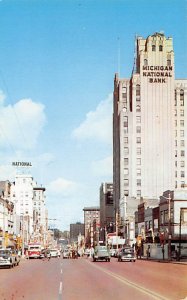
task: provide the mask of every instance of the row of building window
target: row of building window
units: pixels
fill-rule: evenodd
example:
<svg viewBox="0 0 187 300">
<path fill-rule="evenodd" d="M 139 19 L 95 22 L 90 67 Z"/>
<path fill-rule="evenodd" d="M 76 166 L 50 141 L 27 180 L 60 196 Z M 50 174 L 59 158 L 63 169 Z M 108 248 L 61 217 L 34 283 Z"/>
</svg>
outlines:
<svg viewBox="0 0 187 300">
<path fill-rule="evenodd" d="M 127 166 L 128 166 L 129 162 L 129 159 L 128 158 L 124 158 L 124 165 Z M 137 158 L 136 161 L 137 165 L 141 165 L 141 158 Z M 181 150 L 181 157 L 185 157 L 185 151 L 183 150 Z M 180 164 L 181 167 L 185 167 L 185 162 L 183 161 L 181 161 Z M 137 148 L 137 154 L 140 155 L 141 153 L 141 148 Z M 177 161 L 175 161 L 175 167 L 177 167 Z"/>
<path fill-rule="evenodd" d="M 181 150 L 180 152 L 176 150 L 175 153 L 175 157 L 178 157 L 178 153 L 180 153 L 180 156 L 183 157 L 185 156 L 185 150 Z"/>
<path fill-rule="evenodd" d="M 177 180 L 175 183 L 175 188 L 179 188 L 178 187 L 184 188 L 185 186 L 185 181 L 180 181 L 182 182 L 178 184 Z"/>
<path fill-rule="evenodd" d="M 180 126 L 183 127 L 184 127 L 184 120 L 180 120 Z M 177 120 L 175 120 L 175 125 L 177 128 Z"/>
<path fill-rule="evenodd" d="M 124 186 L 129 186 L 129 180 L 128 179 L 124 179 Z M 137 186 L 141 186 L 141 179 L 137 179 Z"/>
<path fill-rule="evenodd" d="M 137 197 L 141 197 L 141 190 L 137 190 L 136 193 L 137 193 Z M 124 190 L 124 194 L 125 196 L 129 196 L 129 190 Z"/>
<path fill-rule="evenodd" d="M 180 167 L 185 167 L 185 161 L 180 161 Z M 175 162 L 175 167 L 179 166 L 178 165 L 178 162 L 176 160 Z"/>
<path fill-rule="evenodd" d="M 185 172 L 184 171 L 180 171 L 180 177 L 185 177 Z M 177 170 L 176 172 L 175 170 L 175 176 L 177 179 L 178 175 L 177 177 L 178 173 Z"/>
<path fill-rule="evenodd" d="M 182 108 L 180 111 L 180 116 L 184 116 L 184 110 Z M 177 116 L 177 110 L 175 110 L 175 116 Z"/>
<path fill-rule="evenodd" d="M 184 137 L 184 130 L 180 130 L 180 137 Z M 178 133 L 176 129 L 175 132 L 175 137 L 179 136 L 176 134 Z"/>
</svg>

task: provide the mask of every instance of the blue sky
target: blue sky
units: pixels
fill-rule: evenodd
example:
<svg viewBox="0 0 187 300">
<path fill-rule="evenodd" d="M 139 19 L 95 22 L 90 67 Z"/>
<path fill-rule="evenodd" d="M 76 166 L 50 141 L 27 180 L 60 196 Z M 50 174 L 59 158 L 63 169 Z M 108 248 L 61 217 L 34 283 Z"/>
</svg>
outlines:
<svg viewBox="0 0 187 300">
<path fill-rule="evenodd" d="M 186 78 L 187 62 L 187 2 L 182 0 L 98 0 L 77 1 L 73 0 L 0 0 L 0 180 L 13 180 L 15 171 L 11 166 L 11 161 L 31 161 L 33 166 L 30 171 L 36 181 L 46 187 L 47 203 L 50 218 L 57 218 L 56 225 L 63 230 L 69 229 L 69 224 L 78 221 L 83 221 L 83 207 L 99 205 L 99 188 L 102 182 L 112 181 L 112 98 L 114 74 L 120 70 L 120 77 L 130 77 L 133 64 L 134 40 L 136 34 L 145 38 L 157 31 L 163 31 L 167 37 L 173 36 L 175 56 L 175 70 L 176 78 Z"/>
</svg>

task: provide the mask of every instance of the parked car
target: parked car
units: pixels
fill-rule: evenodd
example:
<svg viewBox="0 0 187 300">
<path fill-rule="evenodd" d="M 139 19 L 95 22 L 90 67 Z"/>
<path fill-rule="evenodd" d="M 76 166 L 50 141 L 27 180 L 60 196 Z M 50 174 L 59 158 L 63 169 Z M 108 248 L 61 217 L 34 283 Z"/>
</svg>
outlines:
<svg viewBox="0 0 187 300">
<path fill-rule="evenodd" d="M 93 256 L 93 260 L 94 262 L 98 260 L 104 260 L 110 262 L 110 257 L 109 248 L 108 250 L 107 246 L 96 246 L 94 250 Z"/>
<path fill-rule="evenodd" d="M 0 249 L 0 266 L 6 266 L 10 268 L 11 268 L 19 264 L 18 258 L 18 254 L 16 257 L 16 253 L 15 255 L 14 251 L 7 249 Z"/>
<path fill-rule="evenodd" d="M 130 247 L 125 247 L 123 248 L 122 248 L 118 254 L 118 262 L 127 261 L 131 261 L 135 262 L 136 261 L 136 257 L 134 249 Z"/>
</svg>

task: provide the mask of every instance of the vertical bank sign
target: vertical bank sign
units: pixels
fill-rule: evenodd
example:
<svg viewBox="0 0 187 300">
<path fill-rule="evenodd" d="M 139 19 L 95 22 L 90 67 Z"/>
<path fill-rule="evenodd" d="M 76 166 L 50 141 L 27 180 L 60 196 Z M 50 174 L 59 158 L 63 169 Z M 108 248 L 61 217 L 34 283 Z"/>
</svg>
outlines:
<svg viewBox="0 0 187 300">
<path fill-rule="evenodd" d="M 12 162 L 12 166 L 19 167 L 32 167 L 32 166 L 31 162 Z"/>
<path fill-rule="evenodd" d="M 148 77 L 149 82 L 152 83 L 165 83 L 167 82 L 167 78 L 171 78 L 172 76 L 173 67 L 171 66 L 143 66 L 142 71 L 143 69 L 143 77 Z"/>
</svg>

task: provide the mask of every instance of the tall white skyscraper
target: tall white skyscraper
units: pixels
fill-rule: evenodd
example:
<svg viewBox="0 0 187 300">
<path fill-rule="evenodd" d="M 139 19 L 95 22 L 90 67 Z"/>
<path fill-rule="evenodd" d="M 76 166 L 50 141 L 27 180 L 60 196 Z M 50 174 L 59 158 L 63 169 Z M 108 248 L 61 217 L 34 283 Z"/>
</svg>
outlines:
<svg viewBox="0 0 187 300">
<path fill-rule="evenodd" d="M 163 33 L 156 33 L 145 38 L 138 37 L 136 41 L 136 57 L 131 78 L 129 79 L 118 78 L 116 73 L 114 83 L 114 106 L 113 129 L 114 183 L 114 200 L 116 204 L 116 212 L 119 212 L 120 200 L 125 204 L 125 213 L 127 216 L 132 214 L 141 197 L 149 199 L 158 199 L 164 191 L 184 187 L 187 182 L 187 155 L 186 151 L 187 143 L 187 79 L 175 79 L 175 69 L 173 43 L 172 37 L 166 38 Z"/>
</svg>

